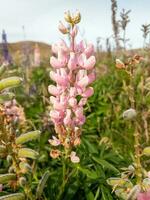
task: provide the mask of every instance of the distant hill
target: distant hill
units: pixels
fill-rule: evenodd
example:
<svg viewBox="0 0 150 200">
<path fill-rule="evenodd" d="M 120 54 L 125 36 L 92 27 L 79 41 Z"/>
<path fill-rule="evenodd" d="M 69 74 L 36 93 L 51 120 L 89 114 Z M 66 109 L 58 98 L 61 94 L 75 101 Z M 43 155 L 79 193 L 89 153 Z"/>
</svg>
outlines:
<svg viewBox="0 0 150 200">
<path fill-rule="evenodd" d="M 45 63 L 49 63 L 49 59 L 51 54 L 51 45 L 41 42 L 31 41 L 19 41 L 21 42 L 9 43 L 8 44 L 9 51 L 14 61 L 16 61 L 18 63 L 25 48 L 28 49 L 28 50 L 30 54 L 31 58 L 33 58 L 34 52 L 34 48 L 37 43 L 38 45 L 40 50 L 41 56 L 41 61 L 43 61 Z M 0 50 L 2 46 L 2 45 L 0 42 Z M 2 54 L 1 50 L 0 52 L 0 56 Z"/>
</svg>

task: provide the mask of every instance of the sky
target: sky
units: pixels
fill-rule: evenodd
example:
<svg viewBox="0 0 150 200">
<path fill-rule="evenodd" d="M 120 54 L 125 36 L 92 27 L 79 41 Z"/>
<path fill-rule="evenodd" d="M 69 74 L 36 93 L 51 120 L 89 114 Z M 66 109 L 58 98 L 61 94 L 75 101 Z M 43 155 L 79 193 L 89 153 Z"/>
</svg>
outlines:
<svg viewBox="0 0 150 200">
<path fill-rule="evenodd" d="M 112 35 L 111 14 L 111 0 L 0 0 L 0 33 L 4 28 L 7 33 L 8 41 L 11 42 L 21 41 L 24 40 L 24 36 L 22 27 L 25 26 L 25 39 L 29 40 L 45 42 L 50 44 L 59 40 L 62 36 L 58 30 L 58 23 L 60 20 L 63 21 L 63 16 L 65 11 L 69 10 L 73 12 L 77 10 L 77 9 L 81 12 L 82 18 L 80 25 L 79 37 L 85 39 L 90 42 L 96 43 L 96 38 L 101 36 L 103 44 L 107 37 L 109 37 Z M 140 29 L 142 24 L 150 23 L 150 0 L 118 0 L 118 20 L 120 11 L 124 8 L 127 10 L 131 9 L 130 18 L 131 21 L 128 26 L 127 31 L 127 37 L 130 38 L 129 46 L 134 48 L 141 47 L 143 43 L 142 33 Z"/>
</svg>

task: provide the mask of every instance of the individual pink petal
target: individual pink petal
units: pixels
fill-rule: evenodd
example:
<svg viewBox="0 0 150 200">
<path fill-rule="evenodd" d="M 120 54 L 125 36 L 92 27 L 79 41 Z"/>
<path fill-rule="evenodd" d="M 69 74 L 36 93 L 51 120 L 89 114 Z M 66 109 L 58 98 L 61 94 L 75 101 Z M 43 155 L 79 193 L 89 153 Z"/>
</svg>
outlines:
<svg viewBox="0 0 150 200">
<path fill-rule="evenodd" d="M 64 105 L 61 103 L 57 101 L 53 104 L 54 109 L 64 111 L 65 109 Z"/>
<path fill-rule="evenodd" d="M 53 118 L 58 119 L 60 118 L 60 116 L 59 112 L 55 110 L 51 110 L 50 112 L 50 116 Z"/>
<path fill-rule="evenodd" d="M 78 52 L 83 53 L 85 49 L 85 45 L 83 40 L 81 40 L 78 45 L 76 45 L 75 51 Z"/>
<path fill-rule="evenodd" d="M 79 66 L 83 67 L 86 60 L 86 56 L 83 52 L 78 58 L 78 62 Z"/>
<path fill-rule="evenodd" d="M 94 91 L 92 87 L 89 87 L 89 89 L 88 87 L 82 95 L 83 97 L 87 98 L 93 95 Z"/>
<path fill-rule="evenodd" d="M 75 121 L 75 123 L 77 126 L 81 126 L 85 123 L 86 119 L 86 118 L 83 114 L 82 118 L 81 115 L 79 119 L 78 117 Z"/>
<path fill-rule="evenodd" d="M 55 97 L 53 96 L 50 97 L 50 102 L 53 104 L 57 101 Z"/>
<path fill-rule="evenodd" d="M 137 200 L 150 200 L 150 191 L 146 191 L 148 192 L 142 192 L 144 193 L 140 192 L 139 195 L 138 193 Z"/>
<path fill-rule="evenodd" d="M 58 60 L 60 63 L 61 67 L 65 67 L 67 63 L 68 59 L 66 52 L 61 48 L 58 50 Z"/>
<path fill-rule="evenodd" d="M 73 97 L 71 97 L 68 102 L 70 103 L 68 104 L 72 107 L 75 107 L 77 104 L 77 99 Z"/>
<path fill-rule="evenodd" d="M 58 48 L 59 48 L 57 44 L 52 44 L 52 52 L 56 54 L 58 53 Z"/>
<path fill-rule="evenodd" d="M 78 86 L 82 87 L 86 87 L 89 83 L 89 78 L 90 77 L 86 76 L 80 80 L 77 84 Z"/>
<path fill-rule="evenodd" d="M 94 69 L 93 68 L 96 62 L 95 56 L 93 56 L 89 57 L 84 63 L 84 67 L 83 65 L 82 67 L 88 70 Z"/>
<path fill-rule="evenodd" d="M 76 152 L 72 151 L 70 155 L 70 158 L 73 163 L 79 163 L 80 161 L 80 159 L 77 155 L 76 157 Z"/>
<path fill-rule="evenodd" d="M 60 96 L 60 103 L 61 103 L 65 106 L 67 104 L 68 100 L 68 98 L 65 93 L 62 93 Z"/>
<path fill-rule="evenodd" d="M 95 72 L 93 72 L 89 74 L 88 77 L 88 84 L 90 84 L 96 79 L 96 75 Z"/>
<path fill-rule="evenodd" d="M 50 74 L 50 78 L 54 81 L 56 82 L 57 78 L 57 74 L 55 72 L 51 71 Z"/>
<path fill-rule="evenodd" d="M 50 59 L 50 63 L 53 68 L 57 68 L 57 69 L 62 67 L 63 65 L 62 64 L 56 57 L 52 56 Z"/>
<path fill-rule="evenodd" d="M 84 52 L 86 55 L 88 59 L 91 55 L 93 55 L 94 51 L 94 47 L 93 44 L 88 44 Z"/>
<path fill-rule="evenodd" d="M 76 76 L 76 82 L 81 80 L 83 77 L 87 75 L 87 71 L 84 69 L 80 69 L 82 70 L 79 70 Z"/>
<path fill-rule="evenodd" d="M 70 97 L 75 97 L 77 93 L 76 88 L 74 87 L 70 87 Z"/>
<path fill-rule="evenodd" d="M 83 107 L 77 107 L 75 111 L 75 115 L 79 118 L 82 118 L 83 114 Z"/>
<path fill-rule="evenodd" d="M 67 86 L 68 82 L 68 77 L 66 76 L 67 77 L 63 77 L 56 73 L 52 71 L 50 73 L 50 78 L 54 81 L 60 85 L 65 86 Z"/>
<path fill-rule="evenodd" d="M 58 46 L 64 50 L 65 52 L 69 52 L 69 48 L 67 46 L 66 42 L 62 39 L 58 42 Z"/>
<path fill-rule="evenodd" d="M 53 95 L 56 96 L 60 94 L 60 90 L 55 86 L 53 85 L 49 85 L 48 88 L 48 92 Z"/>
<path fill-rule="evenodd" d="M 66 111 L 66 117 L 64 119 L 64 123 L 67 127 L 68 126 L 72 124 L 71 115 L 71 111 L 72 110 L 68 109 Z"/>
<path fill-rule="evenodd" d="M 81 98 L 78 104 L 80 106 L 84 106 L 87 102 L 87 98 Z"/>
<path fill-rule="evenodd" d="M 54 136 L 51 137 L 54 139 L 50 139 L 48 140 L 49 142 L 52 146 L 56 146 L 60 145 L 60 140 L 58 139 Z"/>
</svg>

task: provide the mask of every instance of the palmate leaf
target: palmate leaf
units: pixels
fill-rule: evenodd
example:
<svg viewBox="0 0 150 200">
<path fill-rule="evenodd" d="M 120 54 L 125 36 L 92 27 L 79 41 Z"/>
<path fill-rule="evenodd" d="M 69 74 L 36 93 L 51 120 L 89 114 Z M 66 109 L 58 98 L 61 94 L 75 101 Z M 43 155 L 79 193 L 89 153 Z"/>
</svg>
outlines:
<svg viewBox="0 0 150 200">
<path fill-rule="evenodd" d="M 4 174 L 0 175 L 0 184 L 3 184 L 7 183 L 12 180 L 16 180 L 16 174 L 10 173 L 6 174 Z"/>
<path fill-rule="evenodd" d="M 17 138 L 16 139 L 16 144 L 21 144 L 25 143 L 29 141 L 38 139 L 40 136 L 40 131 L 36 130 L 37 131 L 32 131 L 21 135 Z"/>
<path fill-rule="evenodd" d="M 21 84 L 22 80 L 22 78 L 15 76 L 13 77 L 5 78 L 0 81 L 0 91 L 2 91 L 2 90 L 10 88 L 19 86 Z"/>
<path fill-rule="evenodd" d="M 38 155 L 39 155 L 38 152 L 35 151 L 29 148 L 23 148 L 19 149 L 18 153 L 18 157 L 22 158 L 26 158 L 37 159 Z"/>
<path fill-rule="evenodd" d="M 40 198 L 43 192 L 43 190 L 50 175 L 50 172 L 48 171 L 46 171 L 39 182 L 38 186 L 37 187 L 36 194 L 36 198 Z"/>
<path fill-rule="evenodd" d="M 17 193 L 13 194 L 7 195 L 0 197 L 0 200 L 25 200 L 25 195 L 21 193 Z"/>
</svg>

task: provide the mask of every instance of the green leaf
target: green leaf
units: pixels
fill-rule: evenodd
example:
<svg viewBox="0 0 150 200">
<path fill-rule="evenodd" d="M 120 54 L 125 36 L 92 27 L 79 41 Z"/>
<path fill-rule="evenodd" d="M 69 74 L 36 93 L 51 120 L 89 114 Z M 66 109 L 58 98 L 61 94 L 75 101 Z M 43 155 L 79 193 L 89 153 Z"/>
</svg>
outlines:
<svg viewBox="0 0 150 200">
<path fill-rule="evenodd" d="M 96 146 L 93 144 L 89 142 L 89 139 L 83 138 L 82 139 L 82 140 L 88 148 L 89 152 L 92 153 L 98 153 L 98 151 L 97 146 Z"/>
<path fill-rule="evenodd" d="M 132 188 L 133 186 L 133 185 L 130 180 L 121 178 L 112 177 L 108 179 L 107 178 L 107 183 L 112 186 L 117 186 L 125 188 Z"/>
<path fill-rule="evenodd" d="M 78 169 L 89 178 L 92 179 L 98 179 L 99 177 L 95 171 L 84 168 L 83 168 L 79 166 L 78 165 Z"/>
<path fill-rule="evenodd" d="M 18 155 L 20 158 L 26 158 L 37 159 L 38 155 L 39 155 L 38 152 L 35 151 L 31 149 L 27 148 L 21 148 L 20 150 L 19 148 Z"/>
<path fill-rule="evenodd" d="M 87 193 L 86 191 L 86 200 L 94 200 L 94 196 L 92 192 L 90 191 Z"/>
<path fill-rule="evenodd" d="M 25 195 L 21 193 L 17 193 L 13 194 L 7 195 L 0 197 L 0 200 L 25 200 Z"/>
<path fill-rule="evenodd" d="M 96 157 L 92 157 L 93 160 L 105 168 L 115 172 L 115 173 L 119 173 L 119 170 L 116 168 L 111 164 L 107 161 Z"/>
<path fill-rule="evenodd" d="M 43 192 L 43 190 L 50 175 L 50 172 L 48 171 L 46 171 L 39 182 L 38 186 L 37 187 L 36 194 L 36 198 L 40 198 Z"/>
<path fill-rule="evenodd" d="M 11 77 L 3 79 L 0 81 L 0 91 L 2 91 L 2 90 L 10 88 L 19 86 L 21 84 L 22 80 L 22 78 L 15 76 L 17 77 Z"/>
<path fill-rule="evenodd" d="M 5 101 L 12 100 L 14 97 L 15 96 L 14 93 L 8 92 L 6 93 L 0 94 L 0 104 L 4 103 Z"/>
<path fill-rule="evenodd" d="M 141 154 L 148 156 L 150 156 L 150 147 L 147 147 L 143 149 L 143 153 Z"/>
<path fill-rule="evenodd" d="M 9 181 L 17 179 L 16 178 L 16 174 L 10 173 L 6 174 L 4 174 L 0 175 L 0 184 L 8 183 Z"/>
<path fill-rule="evenodd" d="M 29 141 L 38 139 L 40 136 L 40 131 L 36 130 L 37 131 L 32 131 L 21 135 L 17 138 L 16 139 L 16 144 L 21 144 L 25 143 Z"/>
<path fill-rule="evenodd" d="M 122 185 L 126 183 L 126 180 L 122 179 L 123 178 L 112 177 L 108 179 L 107 178 L 107 183 L 112 186 L 118 185 Z"/>
<path fill-rule="evenodd" d="M 6 68 L 6 66 L 5 65 L 1 65 L 0 68 L 0 76 L 5 72 Z"/>
</svg>

